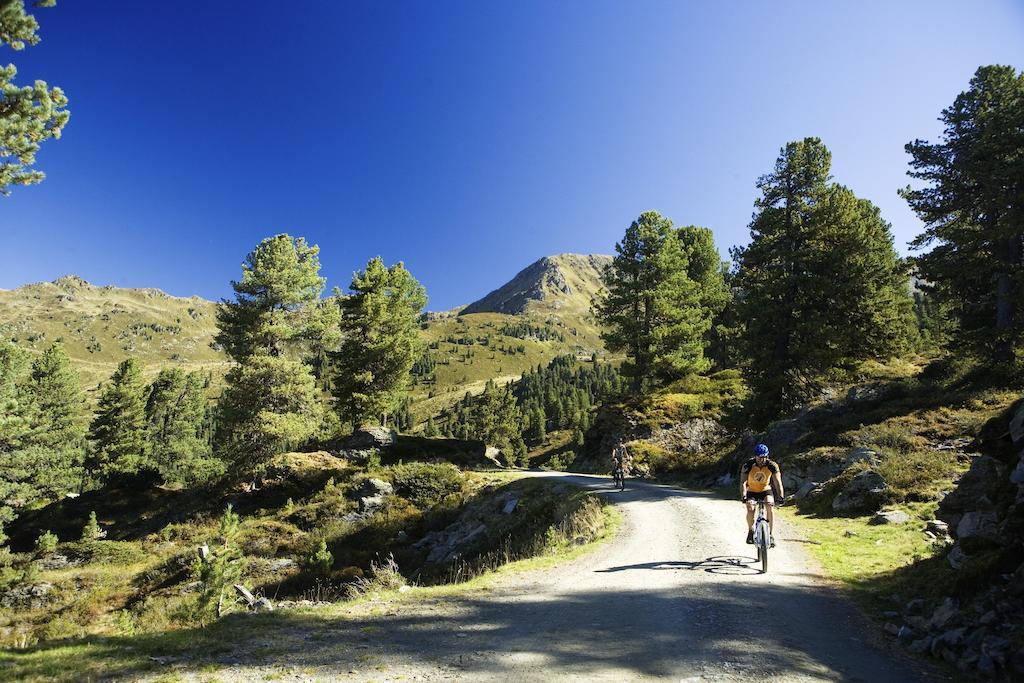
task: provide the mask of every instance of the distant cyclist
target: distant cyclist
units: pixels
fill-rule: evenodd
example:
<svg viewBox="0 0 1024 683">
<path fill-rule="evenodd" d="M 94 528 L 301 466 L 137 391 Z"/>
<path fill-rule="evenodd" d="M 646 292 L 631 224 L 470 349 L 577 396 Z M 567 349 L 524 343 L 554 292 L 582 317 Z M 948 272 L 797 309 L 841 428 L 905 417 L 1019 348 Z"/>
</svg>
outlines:
<svg viewBox="0 0 1024 683">
<path fill-rule="evenodd" d="M 766 505 L 766 516 L 772 533 L 770 544 L 774 548 L 775 542 L 773 531 L 773 511 L 774 503 L 773 488 L 778 492 L 780 499 L 784 499 L 784 492 L 779 465 L 768 458 L 769 450 L 765 444 L 757 444 L 754 450 L 754 457 L 748 460 L 741 466 L 739 479 L 740 483 L 741 499 L 746 505 L 746 516 L 748 528 L 746 543 L 753 544 L 753 529 L 756 501 L 764 501 Z"/>
<path fill-rule="evenodd" d="M 629 468 L 629 455 L 627 450 L 621 439 L 620 439 L 612 449 L 612 468 L 613 480 L 617 483 L 624 482 L 625 475 Z"/>
</svg>

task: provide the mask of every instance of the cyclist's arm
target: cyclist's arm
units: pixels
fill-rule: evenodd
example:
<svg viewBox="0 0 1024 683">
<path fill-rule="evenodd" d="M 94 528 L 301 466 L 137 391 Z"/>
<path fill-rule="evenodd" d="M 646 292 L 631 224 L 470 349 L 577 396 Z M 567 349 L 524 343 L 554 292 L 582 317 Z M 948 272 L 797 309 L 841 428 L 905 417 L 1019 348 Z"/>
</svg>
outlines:
<svg viewBox="0 0 1024 683">
<path fill-rule="evenodd" d="M 780 503 L 785 497 L 784 490 L 781 478 L 781 472 L 777 467 L 771 478 L 773 486 L 778 493 Z"/>
<path fill-rule="evenodd" d="M 740 490 L 741 498 L 745 499 L 747 491 L 747 470 L 746 466 L 741 466 L 739 476 Z"/>
</svg>

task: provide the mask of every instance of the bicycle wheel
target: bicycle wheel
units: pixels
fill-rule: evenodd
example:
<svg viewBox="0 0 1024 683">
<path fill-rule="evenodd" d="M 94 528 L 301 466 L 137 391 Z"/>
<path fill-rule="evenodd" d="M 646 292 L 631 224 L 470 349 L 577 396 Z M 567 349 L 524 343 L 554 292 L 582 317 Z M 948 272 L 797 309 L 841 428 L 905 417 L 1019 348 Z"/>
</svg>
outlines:
<svg viewBox="0 0 1024 683">
<path fill-rule="evenodd" d="M 767 573 L 768 569 L 768 549 L 767 544 L 763 548 L 759 548 L 759 552 L 762 569 L 762 573 Z"/>
</svg>

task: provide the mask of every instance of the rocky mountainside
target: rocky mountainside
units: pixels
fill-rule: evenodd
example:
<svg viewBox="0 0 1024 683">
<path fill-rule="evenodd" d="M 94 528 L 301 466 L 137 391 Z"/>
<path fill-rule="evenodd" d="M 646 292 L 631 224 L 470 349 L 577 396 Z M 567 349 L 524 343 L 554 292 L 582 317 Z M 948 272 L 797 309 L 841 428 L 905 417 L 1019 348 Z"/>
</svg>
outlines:
<svg viewBox="0 0 1024 683">
<path fill-rule="evenodd" d="M 580 314 L 589 312 L 592 297 L 601 289 L 600 277 L 605 266 L 611 263 L 612 257 L 606 255 L 560 254 L 543 257 L 518 273 L 512 280 L 481 299 L 467 306 L 461 311 L 462 315 L 487 312 L 511 314 L 519 314 L 540 310 L 570 312 Z"/>
</svg>

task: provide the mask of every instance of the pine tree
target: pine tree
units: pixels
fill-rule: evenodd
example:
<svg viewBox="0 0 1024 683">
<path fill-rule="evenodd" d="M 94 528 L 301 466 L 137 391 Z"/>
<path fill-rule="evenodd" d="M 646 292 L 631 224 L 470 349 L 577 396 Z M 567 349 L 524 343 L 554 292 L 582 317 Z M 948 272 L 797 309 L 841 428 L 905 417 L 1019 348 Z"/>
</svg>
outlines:
<svg viewBox="0 0 1024 683">
<path fill-rule="evenodd" d="M 237 363 L 256 355 L 282 356 L 286 351 L 303 350 L 331 346 L 336 338 L 337 307 L 321 301 L 320 297 L 325 287 L 325 279 L 319 276 L 319 246 L 307 245 L 303 237 L 293 238 L 287 234 L 280 234 L 263 240 L 245 259 L 241 281 L 232 281 L 236 301 L 221 301 L 217 314 L 219 331 L 215 339 Z"/>
<path fill-rule="evenodd" d="M 196 372 L 187 374 L 176 368 L 162 370 L 149 386 L 146 407 L 146 417 L 151 458 L 165 480 L 169 482 L 190 484 L 204 481 L 223 472 L 223 463 L 213 458 L 203 431 L 207 413 L 203 378 Z"/>
<path fill-rule="evenodd" d="M 336 372 L 333 391 L 339 415 L 356 427 L 369 419 L 379 420 L 386 425 L 388 415 L 397 408 L 407 386 L 413 362 L 420 356 L 421 348 L 418 332 L 418 320 L 427 299 L 424 289 L 400 262 L 388 269 L 380 258 L 373 258 L 364 271 L 354 275 L 351 285 L 352 294 L 342 299 L 341 327 L 343 339 L 340 349 L 333 357 Z"/>
<path fill-rule="evenodd" d="M 228 505 L 220 520 L 216 541 L 205 546 L 205 556 L 198 557 L 197 568 L 198 579 L 203 582 L 203 589 L 198 602 L 198 610 L 201 621 L 207 622 L 224 615 L 227 605 L 225 598 L 233 584 L 239 581 L 246 563 L 238 541 L 239 531 L 239 516 L 232 511 L 232 506 Z"/>
<path fill-rule="evenodd" d="M 13 64 L 0 68 L 0 171 L 0 195 L 8 195 L 12 185 L 28 185 L 41 182 L 45 174 L 32 168 L 41 142 L 59 137 L 70 116 L 66 108 L 68 101 L 61 88 L 51 88 L 39 79 L 31 86 L 18 87 L 13 83 L 18 71 Z M 38 23 L 33 15 L 26 14 L 24 0 L 0 0 L 0 46 L 7 45 L 15 50 L 22 50 L 26 45 L 35 45 L 39 42 Z M 35 7 L 49 7 L 55 6 L 55 0 L 36 0 Z"/>
<path fill-rule="evenodd" d="M 89 428 L 90 449 L 86 461 L 87 471 L 105 481 L 114 475 L 131 475 L 153 467 L 148 451 L 145 409 L 146 398 L 140 363 L 132 357 L 121 363 L 100 396 L 95 416 Z"/>
<path fill-rule="evenodd" d="M 83 412 L 84 400 L 80 390 L 77 373 L 72 369 L 70 360 L 60 342 L 55 342 L 33 362 L 27 388 L 32 397 L 34 408 L 27 443 L 38 448 L 45 456 L 38 466 L 39 476 L 37 484 L 45 486 L 51 494 L 59 494 L 73 488 L 80 478 L 86 425 Z"/>
<path fill-rule="evenodd" d="M 934 244 L 934 248 L 916 259 L 920 274 L 930 285 L 939 302 L 951 304 L 959 323 L 955 340 L 980 350 L 999 364 L 1011 364 L 1024 328 L 1024 166 L 1024 74 L 1009 66 L 982 66 L 976 71 L 966 91 L 961 93 L 939 119 L 946 125 L 940 142 L 932 144 L 918 139 L 905 146 L 911 156 L 909 176 L 925 183 L 917 189 L 905 188 L 901 193 L 924 223 L 926 230 L 911 243 L 918 250 Z"/>
<path fill-rule="evenodd" d="M 319 299 L 326 282 L 319 275 L 318 246 L 307 246 L 304 239 L 282 234 L 264 240 L 245 258 L 242 281 L 231 283 L 237 296 L 234 302 L 223 301 L 218 312 L 218 340 L 237 364 L 226 375 L 226 387 L 218 405 L 215 441 L 218 453 L 237 476 L 249 474 L 282 448 L 301 443 L 321 428 L 322 408 L 315 378 L 309 365 L 298 358 L 317 358 L 336 341 L 338 310 L 336 302 Z"/>
<path fill-rule="evenodd" d="M 606 291 L 595 304 L 595 313 L 607 330 L 601 335 L 609 351 L 625 351 L 627 359 L 621 371 L 631 379 L 634 393 L 657 379 L 671 379 L 693 372 L 702 372 L 710 366 L 703 354 L 704 337 L 709 327 L 708 319 L 701 309 L 698 289 L 687 275 L 688 259 L 670 220 L 652 211 L 643 214 L 628 228 L 622 241 L 616 244 L 616 256 L 601 278 Z"/>
<path fill-rule="evenodd" d="M 744 349 L 749 362 L 748 378 L 756 393 L 756 413 L 765 419 L 791 408 L 812 395 L 828 374 L 859 359 L 888 357 L 906 344 L 912 315 L 906 267 L 895 254 L 889 227 L 873 204 L 857 198 L 846 188 L 830 183 L 830 151 L 816 138 L 786 144 L 772 172 L 757 181 L 762 193 L 750 228 L 752 240 L 747 247 L 733 251 L 738 264 L 739 314 L 744 323 Z"/>
<path fill-rule="evenodd" d="M 267 462 L 273 455 L 299 446 L 314 433 L 321 422 L 323 409 L 313 376 L 304 364 L 284 358 L 261 355 L 249 358 L 246 362 L 231 369 L 226 376 L 227 386 L 218 407 L 219 426 L 216 441 L 235 475 L 251 474 Z"/>
</svg>

